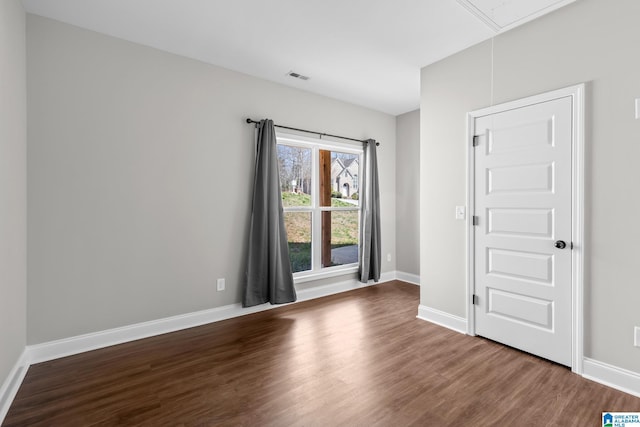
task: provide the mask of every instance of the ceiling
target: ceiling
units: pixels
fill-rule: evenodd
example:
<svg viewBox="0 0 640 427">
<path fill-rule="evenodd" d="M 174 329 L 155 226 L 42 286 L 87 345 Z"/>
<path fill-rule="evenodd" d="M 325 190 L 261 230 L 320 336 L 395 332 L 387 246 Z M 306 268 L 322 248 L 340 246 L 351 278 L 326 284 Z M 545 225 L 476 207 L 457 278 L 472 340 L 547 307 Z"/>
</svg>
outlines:
<svg viewBox="0 0 640 427">
<path fill-rule="evenodd" d="M 102 33 L 269 80 L 395 115 L 419 108 L 420 68 L 575 0 L 22 0 L 27 12 L 43 16 Z M 290 70 L 310 78 L 305 80 L 288 76 Z"/>
</svg>

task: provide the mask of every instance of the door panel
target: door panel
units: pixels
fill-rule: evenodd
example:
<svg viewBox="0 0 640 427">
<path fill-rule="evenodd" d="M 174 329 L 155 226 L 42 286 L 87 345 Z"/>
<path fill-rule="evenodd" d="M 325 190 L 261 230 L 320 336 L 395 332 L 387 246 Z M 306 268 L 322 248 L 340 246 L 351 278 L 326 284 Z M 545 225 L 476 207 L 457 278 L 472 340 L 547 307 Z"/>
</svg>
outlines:
<svg viewBox="0 0 640 427">
<path fill-rule="evenodd" d="M 474 228 L 475 256 L 474 264 L 476 304 L 474 310 L 477 334 L 566 365 L 571 366 L 571 314 L 572 300 L 571 277 L 571 175 L 572 105 L 570 96 L 476 118 L 473 129 L 479 143 L 474 152 L 475 187 L 474 192 L 474 211 L 479 223 Z M 556 248 L 553 243 L 557 240 L 568 242 L 565 249 Z"/>
<path fill-rule="evenodd" d="M 553 302 L 545 300 L 512 293 L 490 288 L 487 288 L 488 306 L 488 312 L 494 315 L 505 317 L 510 320 L 522 322 L 530 326 L 543 327 L 547 329 L 551 329 L 552 325 Z"/>
<path fill-rule="evenodd" d="M 552 257 L 548 254 L 542 254 L 510 250 L 488 248 L 488 254 L 487 259 L 488 263 L 487 274 L 490 276 L 500 275 L 504 277 L 516 280 L 522 279 L 526 280 L 539 282 L 551 285 L 553 276 L 553 262 Z"/>
<path fill-rule="evenodd" d="M 487 233 L 494 235 L 517 235 L 521 237 L 540 238 L 552 238 L 553 234 L 553 209 L 526 209 L 522 208 L 518 209 L 492 208 L 487 210 Z"/>
<path fill-rule="evenodd" d="M 487 194 L 506 193 L 504 192 L 519 193 L 531 192 L 542 193 L 550 193 L 553 191 L 554 173 L 554 166 L 551 162 L 545 164 L 523 165 L 504 167 L 497 167 L 487 168 Z"/>
</svg>

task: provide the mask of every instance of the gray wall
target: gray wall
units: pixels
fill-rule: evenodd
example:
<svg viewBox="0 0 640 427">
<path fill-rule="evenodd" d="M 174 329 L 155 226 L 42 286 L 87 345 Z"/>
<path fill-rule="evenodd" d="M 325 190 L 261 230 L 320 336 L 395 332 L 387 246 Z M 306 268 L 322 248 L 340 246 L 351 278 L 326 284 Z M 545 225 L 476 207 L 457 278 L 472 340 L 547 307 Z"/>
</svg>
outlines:
<svg viewBox="0 0 640 427">
<path fill-rule="evenodd" d="M 422 70 L 422 138 L 421 142 L 422 198 L 421 269 L 423 284 L 420 303 L 464 318 L 465 297 L 465 247 L 464 224 L 453 219 L 454 206 L 465 202 L 465 113 L 474 109 L 587 81 L 586 117 L 587 174 L 586 183 L 586 236 L 587 240 L 585 321 L 586 333 L 585 356 L 640 373 L 640 349 L 633 347 L 633 326 L 640 326 L 640 293 L 637 270 L 640 229 L 637 224 L 640 201 L 637 187 L 640 182 L 640 121 L 634 119 L 634 98 L 640 97 L 640 57 L 637 53 L 640 42 L 637 19 L 640 14 L 640 3 L 635 0 L 618 0 L 614 6 L 603 0 L 581 0 L 544 17 L 494 38 L 493 83 L 491 76 L 492 41 L 485 42 Z"/>
<path fill-rule="evenodd" d="M 248 76 L 36 16 L 27 15 L 29 147 L 28 240 L 29 283 L 28 294 L 28 343 L 33 344 L 239 302 L 244 269 L 254 152 L 253 129 L 243 119 L 270 117 L 277 123 L 362 138 L 371 137 L 379 140 L 382 217 L 383 272 L 395 271 L 395 117 Z M 217 277 L 226 277 L 227 291 L 216 293 L 215 284 Z"/>
<path fill-rule="evenodd" d="M 491 49 L 490 41 L 475 46 L 449 58 L 422 69 L 421 86 L 421 138 L 420 161 L 421 187 L 420 214 L 421 278 L 421 304 L 461 317 L 465 317 L 465 230 L 464 221 L 455 220 L 455 205 L 466 205 L 466 112 L 489 105 L 490 95 Z"/>
<path fill-rule="evenodd" d="M 396 207 L 397 271 L 419 276 L 420 270 L 419 222 L 420 180 L 419 164 L 420 140 L 420 111 L 416 110 L 397 116 L 396 126 Z"/>
<path fill-rule="evenodd" d="M 20 2 L 16 0 L 2 0 L 0 4 L 0 253 L 0 386 L 3 383 L 24 349 L 26 341 L 26 132 L 26 73 L 25 50 L 25 13 Z"/>
</svg>

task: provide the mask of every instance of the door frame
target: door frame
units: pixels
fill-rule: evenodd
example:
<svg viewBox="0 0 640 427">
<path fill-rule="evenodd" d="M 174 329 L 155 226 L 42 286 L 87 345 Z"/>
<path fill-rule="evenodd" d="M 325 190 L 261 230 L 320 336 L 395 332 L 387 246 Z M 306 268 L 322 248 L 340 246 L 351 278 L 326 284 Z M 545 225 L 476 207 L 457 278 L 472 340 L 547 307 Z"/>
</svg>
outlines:
<svg viewBox="0 0 640 427">
<path fill-rule="evenodd" d="M 475 243 L 473 219 L 475 202 L 474 192 L 475 184 L 475 161 L 473 143 L 475 128 L 474 124 L 476 118 L 570 96 L 572 109 L 572 160 L 571 186 L 572 208 L 572 239 L 573 247 L 571 259 L 572 279 L 572 347 L 571 368 L 573 372 L 581 375 L 583 371 L 584 333 L 584 214 L 585 138 L 584 109 L 585 83 L 572 86 L 492 106 L 467 113 L 467 134 L 466 138 L 467 156 L 467 186 L 466 191 L 468 211 L 466 222 L 466 298 L 467 334 L 475 337 L 475 314 L 472 298 L 475 288 L 474 262 L 475 258 Z"/>
</svg>

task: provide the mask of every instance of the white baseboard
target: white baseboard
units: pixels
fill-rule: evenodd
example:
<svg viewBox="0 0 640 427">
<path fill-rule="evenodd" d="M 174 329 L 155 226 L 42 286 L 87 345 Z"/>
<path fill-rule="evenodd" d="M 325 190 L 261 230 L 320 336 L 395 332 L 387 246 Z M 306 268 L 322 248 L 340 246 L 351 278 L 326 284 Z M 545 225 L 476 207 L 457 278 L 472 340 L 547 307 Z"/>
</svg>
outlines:
<svg viewBox="0 0 640 427">
<path fill-rule="evenodd" d="M 244 309 L 240 303 L 229 305 L 135 324 L 38 344 L 27 346 L 30 364 L 39 363 L 127 342 L 172 332 L 275 308 L 280 307 L 286 304 L 277 305 L 265 304 Z M 373 285 L 374 281 L 364 284 L 354 279 L 331 284 L 297 291 L 298 302 L 305 301 Z M 395 272 L 381 274 L 380 283 L 395 279 Z"/>
<path fill-rule="evenodd" d="M 397 276 L 397 272 L 395 271 L 390 271 L 388 272 L 382 272 L 381 275 L 380 279 L 378 283 L 382 283 L 394 280 L 396 280 Z M 370 284 L 374 284 L 374 283 L 370 281 Z"/>
<path fill-rule="evenodd" d="M 297 291 L 297 302 L 305 301 L 336 294 L 364 287 L 370 286 L 375 284 L 375 282 L 371 281 L 365 284 L 360 282 L 356 279 L 344 281 L 338 283 L 305 289 Z M 382 276 L 378 284 L 388 280 L 383 280 Z"/>
<path fill-rule="evenodd" d="M 396 279 L 402 281 L 419 286 L 420 286 L 420 276 L 414 274 L 402 272 L 400 271 L 396 271 Z"/>
<path fill-rule="evenodd" d="M 640 373 L 634 372 L 585 357 L 583 361 L 583 371 L 582 376 L 585 378 L 638 397 L 640 397 Z M 434 323 L 461 333 L 465 334 L 467 329 L 467 324 L 466 319 L 422 305 L 418 307 L 418 314 L 417 318 Z"/>
<path fill-rule="evenodd" d="M 241 303 L 229 305 L 116 328 L 33 345 L 28 345 L 0 389 L 0 424 L 2 423 L 30 365 L 136 340 L 172 332 L 245 315 L 280 307 L 287 304 L 278 305 L 264 304 L 243 309 Z M 354 278 L 349 280 L 308 289 L 304 289 L 297 292 L 299 302 L 305 301 L 352 290 L 376 284 L 372 281 L 365 284 Z M 380 284 L 396 279 L 396 272 L 381 273 Z"/>
<path fill-rule="evenodd" d="M 4 418 L 22 382 L 30 364 L 38 363 L 131 341 L 176 331 L 283 306 L 266 304 L 245 309 L 239 303 L 225 306 L 156 320 L 39 344 L 26 346 L 25 350 L 0 389 L 0 424 Z M 640 374 L 629 371 L 590 359 L 585 358 L 583 376 L 589 379 L 633 395 L 640 397 Z M 356 278 L 336 283 L 298 291 L 298 302 L 300 302 L 374 285 L 374 281 L 363 285 Z M 417 318 L 437 324 L 465 335 L 467 328 L 467 320 L 420 304 Z M 419 276 L 411 275 L 407 273 L 393 271 L 382 273 L 379 284 L 397 279 L 410 283 L 419 284 Z"/>
<path fill-rule="evenodd" d="M 172 332 L 257 312 L 269 309 L 274 306 L 266 304 L 248 308 L 243 308 L 240 303 L 219 307 L 135 324 L 43 343 L 27 346 L 31 364 L 39 363 L 127 342 Z"/>
<path fill-rule="evenodd" d="M 3 422 L 23 380 L 30 365 L 26 349 L 25 349 L 10 372 L 6 379 L 0 388 L 0 425 Z"/>
<path fill-rule="evenodd" d="M 583 377 L 602 384 L 635 396 L 640 398 L 640 374 L 632 371 L 630 371 L 595 360 L 584 357 L 583 366 Z"/>
<path fill-rule="evenodd" d="M 435 309 L 423 305 L 419 305 L 417 318 L 439 325 L 463 334 L 466 334 L 467 326 L 467 322 L 465 318 L 460 317 Z"/>
</svg>

